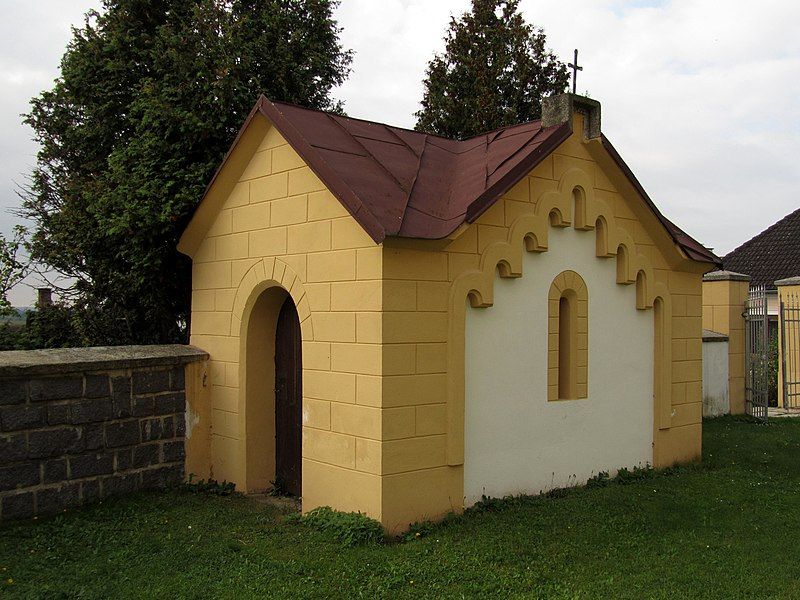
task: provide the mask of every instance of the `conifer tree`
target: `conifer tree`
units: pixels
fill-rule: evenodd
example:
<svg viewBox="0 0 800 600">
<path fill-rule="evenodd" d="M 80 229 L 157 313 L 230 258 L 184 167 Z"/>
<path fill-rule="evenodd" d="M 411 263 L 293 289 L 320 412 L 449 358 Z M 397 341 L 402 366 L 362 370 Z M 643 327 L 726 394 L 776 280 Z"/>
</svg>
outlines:
<svg viewBox="0 0 800 600">
<path fill-rule="evenodd" d="M 176 252 L 177 240 L 210 179 L 259 94 L 315 108 L 337 109 L 329 93 L 348 76 L 352 53 L 342 48 L 333 14 L 337 0 L 104 0 L 101 12 L 88 12 L 84 26 L 74 29 L 54 86 L 33 99 L 26 119 L 41 147 L 22 210 L 35 224 L 30 244 L 34 260 L 74 281 L 68 291 L 74 301 L 75 317 L 86 344 L 160 343 L 185 341 L 190 302 L 190 261 Z"/>
<path fill-rule="evenodd" d="M 546 37 L 543 30 L 525 22 L 518 8 L 519 0 L 472 0 L 472 11 L 451 19 L 445 38 L 445 53 L 434 56 L 427 69 L 421 110 L 416 113 L 418 130 L 460 139 L 503 126 L 538 119 L 541 114 L 541 98 L 552 93 L 565 91 L 569 78 L 566 67 L 546 46 Z"/>
</svg>

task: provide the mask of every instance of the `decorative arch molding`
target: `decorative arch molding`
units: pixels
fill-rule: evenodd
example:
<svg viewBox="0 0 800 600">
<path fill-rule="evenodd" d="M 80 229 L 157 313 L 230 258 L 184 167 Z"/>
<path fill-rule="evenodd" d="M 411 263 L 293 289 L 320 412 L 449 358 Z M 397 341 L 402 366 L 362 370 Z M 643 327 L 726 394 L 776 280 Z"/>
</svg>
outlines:
<svg viewBox="0 0 800 600">
<path fill-rule="evenodd" d="M 447 392 L 447 463 L 453 467 L 464 463 L 465 342 L 465 329 L 467 302 L 473 309 L 493 306 L 495 273 L 505 278 L 522 276 L 523 252 L 544 252 L 548 250 L 548 234 L 551 227 L 566 227 L 571 225 L 578 230 L 596 232 L 596 257 L 617 259 L 617 283 L 623 285 L 636 284 L 636 310 L 652 309 L 655 301 L 659 300 L 659 316 L 662 320 L 659 348 L 654 348 L 655 360 L 662 359 L 658 385 L 654 385 L 654 416 L 656 430 L 671 427 L 671 303 L 669 289 L 655 279 L 653 265 L 648 257 L 637 252 L 633 238 L 624 228 L 618 225 L 611 207 L 596 195 L 591 177 L 584 170 L 573 168 L 564 172 L 556 190 L 543 193 L 538 199 L 531 212 L 520 216 L 510 225 L 506 241 L 499 241 L 488 245 L 480 257 L 478 269 L 466 271 L 457 277 L 450 286 L 447 362 L 448 377 Z"/>
<path fill-rule="evenodd" d="M 659 281 L 652 285 L 654 297 L 651 305 L 654 309 L 654 325 L 655 329 L 654 342 L 654 364 L 656 368 L 654 375 L 654 415 L 655 429 L 667 429 L 671 427 L 672 411 L 672 368 L 672 308 L 670 292 L 665 284 Z M 654 435 L 654 445 L 656 439 Z"/>
<path fill-rule="evenodd" d="M 297 309 L 300 322 L 303 341 L 313 341 L 314 338 L 310 307 L 303 281 L 295 271 L 286 263 L 276 258 L 265 258 L 259 260 L 252 265 L 242 278 L 235 292 L 230 335 L 244 338 L 243 323 L 246 327 L 247 319 L 258 297 L 268 288 L 279 287 L 285 290 L 292 298 Z"/>
</svg>

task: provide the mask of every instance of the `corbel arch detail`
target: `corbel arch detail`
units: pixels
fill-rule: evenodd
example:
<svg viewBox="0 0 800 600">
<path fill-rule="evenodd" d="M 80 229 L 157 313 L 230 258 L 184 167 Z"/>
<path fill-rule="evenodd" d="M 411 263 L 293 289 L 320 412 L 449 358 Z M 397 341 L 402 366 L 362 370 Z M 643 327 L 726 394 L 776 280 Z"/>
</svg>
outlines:
<svg viewBox="0 0 800 600">
<path fill-rule="evenodd" d="M 571 226 L 579 230 L 596 232 L 596 257 L 615 258 L 617 263 L 617 283 L 624 285 L 636 284 L 636 310 L 652 309 L 657 300 L 661 331 L 655 358 L 661 357 L 658 382 L 654 381 L 655 424 L 657 429 L 669 428 L 671 417 L 671 308 L 669 289 L 661 282 L 656 281 L 653 265 L 648 257 L 638 252 L 632 236 L 617 223 L 611 206 L 596 196 L 591 176 L 581 169 L 573 168 L 563 173 L 556 190 L 545 192 L 537 200 L 531 212 L 520 216 L 510 224 L 506 240 L 492 243 L 482 253 L 477 269 L 464 272 L 452 282 L 449 297 L 449 340 L 447 354 L 448 386 L 447 395 L 447 462 L 453 466 L 464 464 L 465 326 L 467 304 L 473 308 L 492 307 L 495 274 L 499 272 L 500 277 L 521 277 L 524 252 L 544 252 L 548 250 L 549 228 Z"/>
</svg>

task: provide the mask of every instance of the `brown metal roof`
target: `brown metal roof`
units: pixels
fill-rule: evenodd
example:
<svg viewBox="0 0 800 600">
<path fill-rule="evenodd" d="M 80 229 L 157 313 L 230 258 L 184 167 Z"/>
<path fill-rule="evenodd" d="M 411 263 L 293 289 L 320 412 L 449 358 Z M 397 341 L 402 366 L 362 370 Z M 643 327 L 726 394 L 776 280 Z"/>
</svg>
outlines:
<svg viewBox="0 0 800 600">
<path fill-rule="evenodd" d="M 448 235 L 464 222 L 473 220 L 571 134 L 568 124 L 543 129 L 537 121 L 501 129 L 461 141 L 457 141 L 373 122 L 308 109 L 261 98 L 261 110 L 356 218 L 365 211 L 373 217 L 361 223 L 377 244 L 387 236 L 438 239 Z"/>
<path fill-rule="evenodd" d="M 471 223 L 572 134 L 571 122 L 545 128 L 537 121 L 510 126 L 459 141 L 378 123 L 271 101 L 262 95 L 241 130 L 259 112 L 268 118 L 377 244 L 387 236 L 428 239 L 440 239 L 455 231 L 462 223 Z M 716 256 L 662 216 L 605 137 L 603 143 L 678 245 L 695 261 L 717 262 Z"/>
</svg>

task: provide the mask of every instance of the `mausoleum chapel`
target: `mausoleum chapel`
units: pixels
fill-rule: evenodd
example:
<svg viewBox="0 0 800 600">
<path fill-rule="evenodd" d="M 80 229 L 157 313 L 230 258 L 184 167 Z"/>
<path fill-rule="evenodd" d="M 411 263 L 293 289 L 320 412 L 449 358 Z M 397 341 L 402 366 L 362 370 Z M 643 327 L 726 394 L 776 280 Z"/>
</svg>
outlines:
<svg viewBox="0 0 800 600">
<path fill-rule="evenodd" d="M 244 493 L 273 488 L 300 497 L 304 512 L 319 506 L 366 513 L 396 533 L 416 521 L 439 518 L 489 497 L 530 494 L 583 483 L 599 472 L 649 465 L 664 467 L 701 458 L 701 277 L 718 259 L 661 214 L 602 130 L 599 103 L 572 93 L 545 98 L 542 120 L 507 127 L 459 141 L 259 98 L 181 237 L 179 249 L 193 260 L 191 343 L 211 355 L 199 392 L 187 396 L 187 475 L 231 481 Z"/>
</svg>

